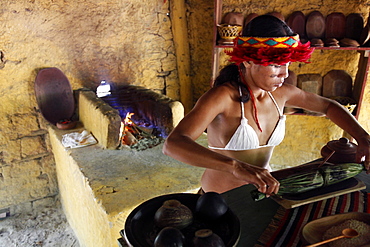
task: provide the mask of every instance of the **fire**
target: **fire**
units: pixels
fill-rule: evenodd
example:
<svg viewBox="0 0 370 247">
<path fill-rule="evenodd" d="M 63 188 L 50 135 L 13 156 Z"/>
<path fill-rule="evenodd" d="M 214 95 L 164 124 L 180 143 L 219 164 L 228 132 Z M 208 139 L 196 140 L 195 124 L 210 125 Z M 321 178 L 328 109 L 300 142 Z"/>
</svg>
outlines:
<svg viewBox="0 0 370 247">
<path fill-rule="evenodd" d="M 131 117 L 135 114 L 133 113 L 128 112 L 125 117 L 124 122 L 125 126 L 129 126 L 134 124 L 133 123 L 131 119 Z"/>
<path fill-rule="evenodd" d="M 135 124 L 131 119 L 131 117 L 135 114 L 133 113 L 128 112 L 125 117 L 121 123 L 121 143 L 122 145 L 133 146 L 136 144 L 136 149 L 141 150 L 143 150 L 147 148 L 150 148 L 157 145 L 161 142 L 161 139 L 153 135 L 152 134 L 151 130 L 140 127 Z"/>
<path fill-rule="evenodd" d="M 131 118 L 134 114 L 135 113 L 132 113 L 128 112 L 125 117 L 123 121 L 124 129 L 123 128 L 122 139 L 122 143 L 128 145 L 132 145 L 138 142 L 134 135 L 136 129 L 134 125 L 135 125 Z"/>
</svg>

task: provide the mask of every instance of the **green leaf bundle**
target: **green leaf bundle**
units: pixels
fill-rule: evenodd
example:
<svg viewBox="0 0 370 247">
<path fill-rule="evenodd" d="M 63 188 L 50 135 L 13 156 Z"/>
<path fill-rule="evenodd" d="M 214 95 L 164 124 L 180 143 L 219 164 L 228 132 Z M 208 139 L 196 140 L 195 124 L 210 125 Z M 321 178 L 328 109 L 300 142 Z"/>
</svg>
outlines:
<svg viewBox="0 0 370 247">
<path fill-rule="evenodd" d="M 277 195 L 292 194 L 297 194 L 305 192 L 314 189 L 334 184 L 348 179 L 355 176 L 365 169 L 362 164 L 352 163 L 343 163 L 341 164 L 326 164 L 319 168 L 317 166 L 313 166 L 310 170 L 304 169 L 300 172 L 299 167 L 290 168 L 295 170 L 294 174 L 289 169 L 285 169 L 289 175 L 283 178 L 283 172 L 278 173 L 280 178 L 277 178 L 280 184 L 280 188 Z M 256 188 L 256 190 L 251 191 L 252 198 L 256 201 L 264 199 L 266 195 L 260 192 Z"/>
</svg>

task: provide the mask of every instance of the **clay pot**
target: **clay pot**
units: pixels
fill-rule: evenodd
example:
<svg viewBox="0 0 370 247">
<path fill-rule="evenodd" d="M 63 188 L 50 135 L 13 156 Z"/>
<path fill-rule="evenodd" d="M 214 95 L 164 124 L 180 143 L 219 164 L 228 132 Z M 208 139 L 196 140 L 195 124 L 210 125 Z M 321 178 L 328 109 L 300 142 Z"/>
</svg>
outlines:
<svg viewBox="0 0 370 247">
<path fill-rule="evenodd" d="M 195 212 L 199 215 L 198 216 L 204 219 L 212 221 L 212 220 L 216 220 L 223 216 L 227 211 L 228 210 L 228 206 L 225 200 L 219 193 L 215 192 L 206 192 L 206 193 L 200 196 L 197 201 L 196 206 Z"/>
<path fill-rule="evenodd" d="M 167 247 L 172 246 L 181 247 L 185 246 L 185 238 L 184 236 L 179 229 L 172 227 L 164 227 L 158 234 L 155 239 L 154 243 L 154 247 Z"/>
<path fill-rule="evenodd" d="M 231 13 L 227 13 L 224 18 L 223 21 L 224 24 L 234 25 L 238 25 L 243 26 L 243 24 L 244 18 L 243 13 L 239 12 L 229 12 Z"/>
<path fill-rule="evenodd" d="M 193 220 L 193 216 L 192 212 L 187 206 L 183 205 L 180 201 L 173 199 L 172 200 L 168 200 L 164 202 L 162 206 L 157 210 L 154 217 L 154 221 L 157 226 L 161 228 L 166 227 L 174 227 L 178 229 L 182 229 L 186 227 L 191 224 Z"/>
<path fill-rule="evenodd" d="M 213 231 L 209 229 L 202 229 L 195 232 L 194 245 L 196 247 L 225 247 L 225 245 L 223 241 L 217 234 L 213 233 Z"/>
<path fill-rule="evenodd" d="M 338 140 L 329 141 L 321 150 L 321 154 L 324 158 L 331 154 L 334 150 L 335 151 L 333 155 L 329 158 L 328 162 L 335 163 L 343 163 L 356 162 L 356 158 L 357 146 L 355 143 L 351 142 L 346 138 L 341 138 Z"/>
</svg>

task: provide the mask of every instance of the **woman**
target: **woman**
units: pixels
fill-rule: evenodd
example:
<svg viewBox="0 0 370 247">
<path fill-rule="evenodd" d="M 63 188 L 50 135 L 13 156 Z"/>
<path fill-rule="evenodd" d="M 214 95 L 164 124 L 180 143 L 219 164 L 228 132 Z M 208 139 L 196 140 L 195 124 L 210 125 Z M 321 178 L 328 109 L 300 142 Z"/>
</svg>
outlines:
<svg viewBox="0 0 370 247">
<path fill-rule="evenodd" d="M 165 154 L 185 163 L 192 165 L 206 168 L 201 180 L 202 189 L 206 192 L 211 191 L 221 193 L 246 184 L 253 184 L 263 193 L 270 195 L 278 192 L 279 183 L 270 173 L 269 163 L 274 147 L 283 140 L 285 131 L 285 117 L 282 112 L 285 106 L 302 108 L 311 111 L 323 113 L 340 127 L 354 137 L 359 145 L 358 152 L 358 163 L 365 156 L 365 166 L 369 171 L 370 151 L 370 138 L 368 133 L 361 127 L 353 116 L 339 104 L 332 100 L 310 93 L 303 91 L 296 87 L 284 83 L 284 79 L 288 77 L 288 68 L 291 61 L 307 62 L 313 50 L 309 47 L 309 43 L 301 44 L 298 37 L 284 22 L 277 18 L 269 15 L 264 15 L 255 18 L 249 23 L 243 32 L 243 37 L 236 38 L 234 50 L 229 54 L 233 63 L 222 70 L 213 87 L 200 98 L 192 110 L 183 119 L 167 138 L 163 150 Z M 207 129 L 209 149 L 198 145 L 195 140 Z M 266 39 L 260 37 L 275 37 Z"/>
</svg>

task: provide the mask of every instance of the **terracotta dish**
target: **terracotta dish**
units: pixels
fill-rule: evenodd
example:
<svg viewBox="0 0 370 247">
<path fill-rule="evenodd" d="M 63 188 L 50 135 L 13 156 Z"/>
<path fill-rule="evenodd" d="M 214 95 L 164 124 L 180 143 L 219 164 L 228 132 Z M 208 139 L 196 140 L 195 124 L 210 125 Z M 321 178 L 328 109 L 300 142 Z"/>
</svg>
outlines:
<svg viewBox="0 0 370 247">
<path fill-rule="evenodd" d="M 352 97 L 352 78 L 346 71 L 342 70 L 330 70 L 323 78 L 323 96 L 328 98 L 337 96 Z"/>
<path fill-rule="evenodd" d="M 350 13 L 346 18 L 346 26 L 345 31 L 346 29 L 346 33 L 345 37 L 351 39 L 355 40 L 360 43 L 360 39 L 361 35 L 364 25 L 364 19 L 362 15 L 358 13 Z"/>
<path fill-rule="evenodd" d="M 306 32 L 308 39 L 318 38 L 319 39 L 323 39 L 325 35 L 325 19 L 321 12 L 317 11 L 313 11 L 307 16 L 306 25 Z"/>
<path fill-rule="evenodd" d="M 322 93 L 322 78 L 320 74 L 299 74 L 297 78 L 297 86 L 301 89 L 308 92 L 314 93 L 318 95 L 321 95 Z"/>
<path fill-rule="evenodd" d="M 326 38 L 325 41 L 325 46 L 328 47 L 340 47 L 339 42 L 337 39 L 333 38 Z"/>
<path fill-rule="evenodd" d="M 67 119 L 71 119 L 74 113 L 75 107 L 73 92 L 70 84 L 66 76 L 57 68 L 46 68 L 40 70 L 37 75 L 35 81 L 35 89 L 36 99 L 40 110 L 45 119 L 51 123 L 54 124 L 61 120 Z"/>
<path fill-rule="evenodd" d="M 313 38 L 312 40 L 311 38 L 311 46 L 314 47 L 323 47 L 324 45 L 324 43 L 322 39 L 317 38 Z"/>
<path fill-rule="evenodd" d="M 274 11 L 272 12 L 270 12 L 266 14 L 274 16 L 276 17 L 283 21 L 285 21 L 285 18 L 282 14 L 282 13 Z"/>
<path fill-rule="evenodd" d="M 360 40 L 359 42 L 361 46 L 363 46 L 369 41 L 370 37 L 370 29 L 369 25 L 366 25 L 363 29 L 360 36 Z"/>
<path fill-rule="evenodd" d="M 252 13 L 248 14 L 244 21 L 244 29 L 248 23 L 253 19 L 258 16 L 259 16 L 259 15 L 255 13 Z"/>
<path fill-rule="evenodd" d="M 359 47 L 360 45 L 356 40 L 347 38 L 342 38 L 344 39 L 341 39 L 339 43 L 341 47 Z"/>
<path fill-rule="evenodd" d="M 302 229 L 301 234 L 301 238 L 304 244 L 313 244 L 319 242 L 323 240 L 322 238 L 325 233 L 328 229 L 332 227 L 340 224 L 347 220 L 351 219 L 361 221 L 367 224 L 370 224 L 370 214 L 366 213 L 354 212 L 348 212 L 350 213 L 345 213 L 328 216 L 314 220 L 306 224 Z"/>
<path fill-rule="evenodd" d="M 346 29 L 346 18 L 344 14 L 339 12 L 335 12 L 330 14 L 326 17 L 325 36 L 327 38 L 335 38 L 339 40 L 345 37 Z"/>
<path fill-rule="evenodd" d="M 229 12 L 231 13 L 227 13 L 224 17 L 223 23 L 231 25 L 238 25 L 243 26 L 244 17 L 242 13 L 238 12 Z"/>
<path fill-rule="evenodd" d="M 306 32 L 305 28 L 306 24 L 306 19 L 304 14 L 300 11 L 294 11 L 289 17 L 287 21 L 288 26 L 295 32 L 299 34 L 300 38 L 301 39 L 307 38 L 306 37 Z"/>
</svg>

